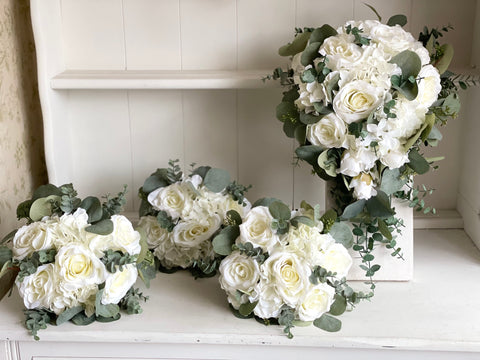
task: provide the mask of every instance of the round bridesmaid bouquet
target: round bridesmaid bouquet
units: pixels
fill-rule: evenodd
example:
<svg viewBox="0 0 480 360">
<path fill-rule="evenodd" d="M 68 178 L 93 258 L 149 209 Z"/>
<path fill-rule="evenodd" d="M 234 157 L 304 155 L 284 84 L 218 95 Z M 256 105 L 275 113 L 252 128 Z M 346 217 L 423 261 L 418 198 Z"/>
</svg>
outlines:
<svg viewBox="0 0 480 360">
<path fill-rule="evenodd" d="M 27 218 L 27 224 L 8 235 L 5 241 L 12 241 L 8 250 L 11 256 L 8 266 L 18 271 L 15 282 L 26 309 L 26 325 L 37 340 L 37 331 L 50 323 L 59 325 L 69 320 L 77 325 L 86 325 L 96 321 L 107 322 L 118 320 L 121 316 L 120 309 L 129 314 L 139 314 L 142 310 L 139 303 L 147 300 L 138 289 L 133 287 L 139 275 L 148 280 L 150 274 L 149 267 L 148 250 L 142 245 L 140 233 L 135 230 L 128 219 L 119 214 L 125 201 L 125 190 L 113 198 L 107 197 L 103 205 L 97 197 L 88 197 L 82 200 L 76 197 L 77 193 L 71 184 L 59 186 L 45 185 L 36 190 L 32 198 L 19 205 L 17 212 L 19 218 Z"/>
</svg>

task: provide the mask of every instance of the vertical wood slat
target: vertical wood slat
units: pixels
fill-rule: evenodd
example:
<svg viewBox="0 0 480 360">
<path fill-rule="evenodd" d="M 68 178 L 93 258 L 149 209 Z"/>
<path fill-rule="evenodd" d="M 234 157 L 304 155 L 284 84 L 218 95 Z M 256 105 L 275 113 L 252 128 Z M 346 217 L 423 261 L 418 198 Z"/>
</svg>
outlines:
<svg viewBox="0 0 480 360">
<path fill-rule="evenodd" d="M 148 70 L 152 69 L 173 70 L 181 70 L 180 33 L 179 0 L 124 0 L 125 37 L 126 51 L 126 62 L 128 70 Z"/>
<path fill-rule="evenodd" d="M 184 165 L 184 155 L 182 109 L 182 100 L 181 91 L 129 91 L 129 114 L 131 126 L 132 148 L 133 188 L 134 198 L 133 205 L 135 212 L 139 207 L 140 203 L 137 193 L 138 188 L 142 186 L 146 178 L 158 168 L 167 167 L 168 160 L 179 159 Z"/>
<path fill-rule="evenodd" d="M 180 0 L 181 45 L 182 49 L 182 70 L 231 70 L 236 69 L 236 15 L 235 0 Z"/>
<path fill-rule="evenodd" d="M 281 65 L 283 66 L 287 64 L 287 59 L 280 57 L 277 53 L 278 48 L 288 42 L 293 38 L 295 23 L 295 0 L 237 0 L 238 38 L 238 70 L 253 69 L 272 69 Z"/>
<path fill-rule="evenodd" d="M 377 17 L 372 10 L 365 5 L 366 3 L 374 7 L 382 18 L 382 23 L 386 23 L 390 17 L 394 15 L 401 14 L 407 16 L 408 21 L 404 28 L 405 30 L 410 31 L 411 25 L 411 0 L 391 0 L 387 1 L 377 0 L 370 0 L 367 2 L 360 0 L 355 0 L 354 15 L 355 13 L 355 20 L 366 20 L 368 19 L 377 20 Z"/>
<path fill-rule="evenodd" d="M 67 120 L 70 125 L 70 134 L 63 134 L 70 137 L 70 145 L 73 151 L 72 160 L 73 171 L 71 180 L 78 190 L 81 197 L 89 195 L 103 196 L 107 193 L 115 194 L 122 189 L 125 183 L 128 187 L 129 191 L 127 195 L 128 202 L 126 210 L 130 212 L 133 208 L 133 199 L 134 195 L 132 179 L 131 146 L 127 91 L 71 91 L 69 95 L 68 114 Z"/>
<path fill-rule="evenodd" d="M 63 43 L 66 69 L 121 70 L 125 69 L 125 51 L 124 42 L 122 0 L 81 0 L 62 0 L 62 12 Z"/>
<path fill-rule="evenodd" d="M 274 116 L 274 109 L 281 96 L 279 90 L 238 90 L 238 114 L 239 168 L 239 181 L 245 185 L 253 184 L 253 188 L 248 192 L 248 197 L 252 202 L 262 197 L 273 197 L 281 199 L 289 205 L 293 203 L 293 193 L 292 140 L 285 137 L 282 130 L 282 125 Z"/>
<path fill-rule="evenodd" d="M 297 0 L 296 17 L 296 27 L 317 27 L 325 24 L 329 24 L 335 28 L 341 25 L 347 21 L 353 19 L 354 15 L 354 0 L 329 0 L 325 1 L 311 0 Z"/>
</svg>

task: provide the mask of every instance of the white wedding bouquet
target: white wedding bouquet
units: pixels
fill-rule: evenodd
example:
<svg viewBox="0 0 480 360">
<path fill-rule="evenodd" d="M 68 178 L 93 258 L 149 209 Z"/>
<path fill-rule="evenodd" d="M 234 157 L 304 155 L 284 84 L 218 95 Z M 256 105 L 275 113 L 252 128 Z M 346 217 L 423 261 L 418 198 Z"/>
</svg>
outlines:
<svg viewBox="0 0 480 360">
<path fill-rule="evenodd" d="M 148 245 L 158 260 L 160 270 L 166 272 L 172 272 L 179 269 L 188 269 L 197 277 L 213 276 L 218 268 L 220 260 L 213 248 L 212 239 L 230 222 L 232 217 L 243 217 L 251 206 L 243 194 L 249 189 L 230 180 L 230 176 L 226 170 L 204 166 L 193 168 L 189 176 L 184 175 L 176 161 L 169 161 L 169 168 L 159 169 L 147 179 L 139 192 L 143 201 L 140 210 L 140 220 L 137 227 L 145 233 Z"/>
<path fill-rule="evenodd" d="M 17 210 L 18 218 L 27 218 L 28 224 L 9 234 L 4 241 L 11 241 L 9 248 L 11 255 L 10 268 L 17 271 L 15 282 L 26 309 L 26 326 L 38 340 L 37 331 L 50 323 L 58 325 L 69 320 L 77 325 L 87 325 L 94 321 L 108 322 L 120 319 L 120 310 L 124 310 L 129 314 L 137 314 L 141 312 L 140 302 L 148 299 L 133 287 L 139 275 L 148 280 L 152 274 L 153 261 L 148 266 L 148 249 L 142 245 L 140 233 L 135 230 L 127 218 L 119 214 L 125 201 L 126 189 L 113 198 L 107 197 L 103 205 L 98 198 L 89 196 L 83 200 L 76 197 L 77 193 L 70 183 L 59 187 L 50 184 L 42 186 L 35 191 L 32 199 L 21 203 Z"/>
<path fill-rule="evenodd" d="M 257 202 L 241 223 L 236 224 L 238 231 L 228 239 L 222 239 L 228 256 L 222 260 L 220 267 L 220 283 L 236 316 L 246 318 L 255 317 L 266 324 L 279 324 L 285 327 L 284 331 L 292 338 L 291 327 L 312 323 L 318 327 L 328 331 L 339 331 L 342 323 L 335 316 L 341 315 L 346 309 L 348 304 L 352 305 L 373 295 L 354 292 L 345 279 L 352 264 L 352 259 L 344 245 L 336 241 L 332 235 L 340 234 L 342 229 L 349 233 L 348 226 L 335 221 L 331 212 L 319 217 L 319 206 L 315 209 L 303 201 L 301 210 L 290 211 L 289 207 L 280 201 L 273 199 L 263 199 Z M 336 236 L 340 241 L 342 236 Z"/>
</svg>

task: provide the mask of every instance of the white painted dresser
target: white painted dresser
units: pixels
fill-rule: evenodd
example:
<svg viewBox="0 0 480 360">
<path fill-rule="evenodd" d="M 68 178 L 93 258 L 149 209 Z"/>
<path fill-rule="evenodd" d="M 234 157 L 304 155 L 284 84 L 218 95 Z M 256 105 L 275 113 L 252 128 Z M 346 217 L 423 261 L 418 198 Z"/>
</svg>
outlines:
<svg viewBox="0 0 480 360">
<path fill-rule="evenodd" d="M 324 204 L 324 185 L 311 175 L 307 167 L 292 168 L 294 143 L 283 135 L 280 122 L 274 119 L 274 111 L 282 90 L 273 83 L 263 83 L 260 78 L 285 61 L 276 54 L 277 48 L 292 38 L 294 27 L 321 25 L 327 22 L 336 26 L 350 19 L 373 18 L 373 13 L 358 0 L 31 0 L 32 16 L 38 59 L 40 93 L 45 124 L 46 156 L 50 181 L 57 184 L 73 182 L 82 195 L 119 191 L 124 183 L 130 188 L 127 211 L 134 212 L 139 203 L 135 192 L 148 174 L 167 163 L 168 159 L 179 158 L 186 167 L 192 162 L 226 168 L 242 183 L 256 185 L 249 194 L 252 201 L 261 196 L 275 196 L 296 206 L 303 199 Z M 159 275 L 148 292 L 152 298 L 142 315 L 126 317 L 116 323 L 96 324 L 83 328 L 67 324 L 40 332 L 41 342 L 34 342 L 23 327 L 22 303 L 16 294 L 0 303 L 0 359 L 201 359 L 287 358 L 378 359 L 480 359 L 480 284 L 480 255 L 462 230 L 430 230 L 416 230 L 415 280 L 407 283 L 381 283 L 375 298 L 344 317 L 344 329 L 337 334 L 327 334 L 313 327 L 295 329 L 296 338 L 288 340 L 277 327 L 264 327 L 254 321 L 239 320 L 231 315 L 215 279 L 195 281 L 185 274 Z M 444 217 L 418 220 L 417 227 L 463 227 L 457 207 L 468 220 L 469 234 L 475 234 L 479 226 L 480 194 L 462 167 L 462 160 L 469 152 L 462 147 L 465 128 L 459 120 L 451 123 L 436 154 L 448 154 L 440 170 L 420 180 L 437 189 L 432 201 Z M 456 48 L 455 69 L 463 71 L 480 59 L 479 4 L 474 0 L 451 1 L 447 0 L 371 0 L 371 4 L 387 18 L 396 13 L 405 13 L 410 21 L 406 28 L 417 34 L 424 24 L 437 26 L 452 23 L 457 29 L 446 37 Z M 463 98 L 467 116 L 472 116 L 480 91 L 475 90 Z"/>
</svg>

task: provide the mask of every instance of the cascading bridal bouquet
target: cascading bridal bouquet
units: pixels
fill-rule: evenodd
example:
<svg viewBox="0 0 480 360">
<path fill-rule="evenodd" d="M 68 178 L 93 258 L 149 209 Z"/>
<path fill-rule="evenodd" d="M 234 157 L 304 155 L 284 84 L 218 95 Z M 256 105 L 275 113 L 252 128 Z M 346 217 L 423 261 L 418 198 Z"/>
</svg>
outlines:
<svg viewBox="0 0 480 360">
<path fill-rule="evenodd" d="M 139 274 L 146 282 L 155 275 L 153 257 L 141 240 L 141 236 L 126 217 L 118 215 L 126 201 L 124 196 L 126 189 L 113 198 L 107 196 L 105 202 L 101 203 L 99 199 L 91 196 L 81 200 L 70 183 L 59 187 L 50 184 L 39 187 L 34 193 L 32 199 L 21 203 L 16 210 L 19 219 L 26 218 L 28 224 L 9 234 L 2 242 L 7 242 L 9 247 L 2 247 L 2 253 L 10 252 L 11 261 L 7 261 L 4 265 L 17 271 L 15 282 L 25 306 L 26 326 L 38 341 L 37 330 L 46 328 L 48 323 L 59 325 L 67 321 L 80 325 L 87 325 L 95 321 L 108 322 L 117 320 L 121 317 L 120 310 L 124 310 L 128 314 L 137 314 L 142 312 L 140 303 L 148 299 L 139 290 L 133 287 Z"/>
<path fill-rule="evenodd" d="M 227 257 L 222 260 L 219 270 L 221 287 L 225 290 L 232 310 L 237 317 L 244 318 L 254 318 L 267 325 L 278 324 L 284 326 L 284 332 L 291 338 L 291 330 L 295 325 L 304 326 L 312 323 L 316 326 L 327 331 L 340 331 L 341 321 L 334 317 L 341 315 L 346 309 L 364 299 L 370 298 L 374 293 L 355 292 L 347 283 L 345 278 L 352 264 L 352 259 L 343 243 L 353 241 L 348 225 L 335 221 L 335 212 L 329 211 L 320 218 L 318 205 L 315 209 L 303 201 L 301 210 L 291 211 L 287 205 L 276 199 L 262 199 L 255 203 L 242 222 L 235 223 L 236 231 L 231 231 L 231 235 L 215 239 L 215 249 Z"/>
<path fill-rule="evenodd" d="M 204 166 L 193 168 L 189 176 L 184 176 L 176 161 L 169 161 L 169 168 L 159 169 L 149 177 L 145 181 L 139 192 L 142 202 L 139 213 L 140 217 L 138 228 L 145 233 L 148 245 L 158 261 L 159 269 L 165 272 L 173 272 L 179 269 L 189 269 L 195 277 L 214 276 L 221 259 L 213 250 L 212 240 L 220 232 L 234 219 L 241 218 L 252 207 L 244 195 L 248 188 L 230 180 L 230 174 L 225 170 Z"/>
<path fill-rule="evenodd" d="M 408 200 L 411 206 L 426 213 L 433 210 L 426 206 L 421 195 L 431 192 L 424 187 L 414 189 L 411 184 L 413 175 L 426 173 L 439 158 L 425 159 L 421 153 L 421 144 L 436 146 L 442 136 L 437 127 L 458 114 L 460 105 L 457 85 L 463 88 L 475 84 L 475 80 L 455 75 L 447 70 L 453 55 L 453 49 L 449 44 L 441 45 L 437 40 L 450 27 L 429 30 L 425 28 L 418 41 L 401 27 L 407 23 L 405 15 L 395 15 L 385 25 L 378 21 L 350 21 L 336 30 L 327 24 L 317 28 L 298 29 L 294 41 L 280 48 L 279 55 L 292 56 L 291 69 L 284 71 L 279 68 L 269 78 L 278 79 L 288 88 L 276 110 L 277 118 L 282 121 L 285 134 L 289 137 L 296 138 L 299 144 L 295 152 L 298 158 L 310 164 L 317 175 L 331 184 L 327 197 L 331 197 L 339 214 L 355 223 L 356 251 L 370 260 L 364 262 L 366 273 L 371 275 L 380 267 L 369 265 L 374 244 L 382 243 L 392 250 L 392 255 L 401 256 L 394 234 L 402 228 L 402 220 L 397 218 L 391 204 L 392 198 Z"/>
</svg>

